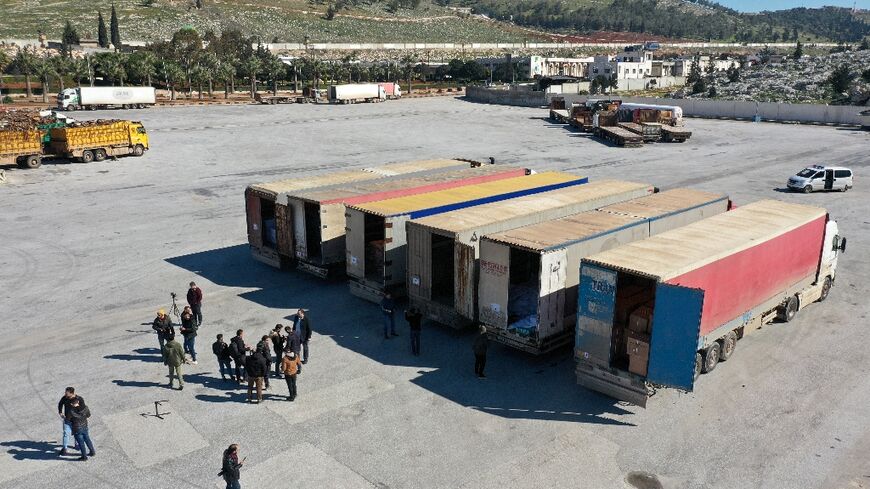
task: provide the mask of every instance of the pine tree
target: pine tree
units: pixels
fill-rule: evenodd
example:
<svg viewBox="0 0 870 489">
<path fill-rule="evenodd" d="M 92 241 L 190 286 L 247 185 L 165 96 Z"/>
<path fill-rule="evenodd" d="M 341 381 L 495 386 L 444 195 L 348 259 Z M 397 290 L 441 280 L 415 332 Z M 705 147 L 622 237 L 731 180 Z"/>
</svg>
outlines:
<svg viewBox="0 0 870 489">
<path fill-rule="evenodd" d="M 120 49 L 121 45 L 121 39 L 120 35 L 118 18 L 116 12 L 115 7 L 113 3 L 111 11 L 110 25 L 111 41 L 115 49 Z"/>
<path fill-rule="evenodd" d="M 98 14 L 98 30 L 97 28 L 98 36 L 98 43 L 100 47 L 104 48 L 108 48 L 109 44 L 108 35 L 107 29 L 103 17 L 100 11 Z"/>
<path fill-rule="evenodd" d="M 798 60 L 803 56 L 803 46 L 801 42 L 797 40 L 795 51 L 794 49 L 793 56 L 792 54 L 793 59 Z"/>
<path fill-rule="evenodd" d="M 63 31 L 62 38 L 62 46 L 61 50 L 63 54 L 70 55 L 72 45 L 76 45 L 80 44 L 80 39 L 78 34 L 69 21 L 67 21 Z"/>
</svg>

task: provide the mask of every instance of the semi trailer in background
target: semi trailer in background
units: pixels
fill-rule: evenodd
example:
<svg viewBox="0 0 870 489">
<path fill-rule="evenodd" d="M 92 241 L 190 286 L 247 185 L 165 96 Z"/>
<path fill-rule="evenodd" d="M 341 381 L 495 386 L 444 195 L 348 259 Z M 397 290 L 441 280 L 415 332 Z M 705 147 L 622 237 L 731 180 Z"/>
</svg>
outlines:
<svg viewBox="0 0 870 489">
<path fill-rule="evenodd" d="M 143 108 L 156 104 L 156 95 L 154 87 L 142 87 L 128 86 L 126 87 L 79 87 L 65 89 L 58 94 L 57 105 L 58 109 L 66 110 L 120 108 Z"/>
<path fill-rule="evenodd" d="M 368 83 L 366 84 L 352 84 L 332 85 L 328 87 L 328 99 L 330 103 L 342 103 L 346 104 L 350 103 L 367 102 L 380 102 L 386 100 L 387 95 L 384 87 L 376 83 Z"/>
<path fill-rule="evenodd" d="M 479 319 L 496 341 L 533 354 L 542 354 L 573 342 L 576 319 L 580 260 L 584 257 L 673 229 L 727 211 L 730 204 L 729 197 L 690 189 L 673 189 L 562 218 L 483 236 L 480 243 L 479 292 Z"/>
<path fill-rule="evenodd" d="M 562 188 L 586 184 L 588 178 L 561 172 L 545 172 L 462 187 L 368 203 L 347 206 L 346 220 L 347 230 L 346 245 L 347 251 L 346 264 L 351 294 L 378 303 L 385 293 L 389 292 L 397 296 L 405 295 L 406 265 L 413 257 L 407 256 L 406 235 L 406 224 L 412 219 L 436 215 L 458 209 L 473 207 Z"/>
<path fill-rule="evenodd" d="M 738 340 L 778 317 L 787 323 L 812 302 L 824 301 L 836 279 L 837 261 L 847 245 L 834 220 L 821 208 L 766 199 L 668 232 L 584 258 L 581 263 L 575 351 L 577 384 L 643 407 L 656 389 L 666 387 L 692 391 L 700 373 L 712 371 L 720 361 L 728 360 L 734 353 Z"/>
<path fill-rule="evenodd" d="M 419 308 L 425 318 L 459 329 L 475 323 L 478 317 L 478 262 L 481 238 L 485 235 L 566 216 L 654 193 L 654 187 L 647 184 L 612 180 L 603 180 L 576 187 L 556 189 L 467 209 L 457 210 L 432 216 L 419 216 L 407 224 L 408 254 L 408 294 L 411 305 Z"/>
</svg>

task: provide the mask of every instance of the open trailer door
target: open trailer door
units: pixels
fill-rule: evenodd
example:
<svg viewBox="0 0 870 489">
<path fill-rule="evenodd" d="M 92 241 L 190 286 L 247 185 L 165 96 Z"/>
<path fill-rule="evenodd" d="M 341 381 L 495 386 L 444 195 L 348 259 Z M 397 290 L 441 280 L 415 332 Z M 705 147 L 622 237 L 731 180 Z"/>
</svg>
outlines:
<svg viewBox="0 0 870 489">
<path fill-rule="evenodd" d="M 657 287 L 651 337 L 647 381 L 653 384 L 689 391 L 693 391 L 696 352 L 697 354 L 704 295 L 703 290 L 659 283 Z"/>
</svg>

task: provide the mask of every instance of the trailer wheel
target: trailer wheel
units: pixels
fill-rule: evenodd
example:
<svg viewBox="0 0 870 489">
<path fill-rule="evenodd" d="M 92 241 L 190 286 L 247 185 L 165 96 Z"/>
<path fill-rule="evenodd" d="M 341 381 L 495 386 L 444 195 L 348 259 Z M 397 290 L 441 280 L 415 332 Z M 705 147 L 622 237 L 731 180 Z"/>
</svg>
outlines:
<svg viewBox="0 0 870 489">
<path fill-rule="evenodd" d="M 832 286 L 832 280 L 830 276 L 826 276 L 821 290 L 821 294 L 818 300 L 820 302 L 824 301 L 827 297 Z"/>
<path fill-rule="evenodd" d="M 89 163 L 93 161 L 94 159 L 94 154 L 91 150 L 86 150 L 82 152 L 81 161 L 85 163 Z"/>
<path fill-rule="evenodd" d="M 694 373 L 693 380 L 697 380 L 699 378 L 702 371 L 702 367 L 703 363 L 701 354 L 696 352 Z"/>
<path fill-rule="evenodd" d="M 718 342 L 715 342 L 707 348 L 704 352 L 703 372 L 708 373 L 714 370 L 719 361 L 720 357 L 720 346 Z"/>
<path fill-rule="evenodd" d="M 720 340 L 720 344 L 719 361 L 726 361 L 731 357 L 733 353 L 736 348 L 737 340 L 737 336 L 735 332 L 732 331 L 727 334 Z"/>
<path fill-rule="evenodd" d="M 137 144 L 133 149 L 133 155 L 138 157 L 143 155 L 144 153 L 144 148 L 141 144 Z"/>
<path fill-rule="evenodd" d="M 813 192 L 813 189 L 811 185 L 807 185 L 802 189 L 803 193 L 808 194 Z"/>
<path fill-rule="evenodd" d="M 787 300 L 785 305 L 781 306 L 779 313 L 779 318 L 784 322 L 788 322 L 792 321 L 795 317 L 798 311 L 799 305 L 798 299 L 793 296 Z"/>
<path fill-rule="evenodd" d="M 29 155 L 22 159 L 23 164 L 23 168 L 32 169 L 37 168 L 41 166 L 41 155 Z"/>
<path fill-rule="evenodd" d="M 107 155 L 106 151 L 103 149 L 97 149 L 93 151 L 94 155 L 94 160 L 97 161 L 102 161 L 106 159 Z"/>
</svg>

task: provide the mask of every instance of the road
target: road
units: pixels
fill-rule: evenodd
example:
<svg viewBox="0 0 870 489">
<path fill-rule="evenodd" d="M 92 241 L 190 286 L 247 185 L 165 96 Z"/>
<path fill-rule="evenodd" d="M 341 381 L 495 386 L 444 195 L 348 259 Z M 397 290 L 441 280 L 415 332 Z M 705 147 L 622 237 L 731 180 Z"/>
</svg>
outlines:
<svg viewBox="0 0 870 489">
<path fill-rule="evenodd" d="M 636 149 L 611 147 L 543 120 L 546 110 L 476 104 L 457 99 L 433 98 L 354 106 L 211 106 L 88 113 L 89 117 L 140 118 L 149 131 L 153 149 L 143 157 L 87 164 L 48 163 L 36 171 L 8 169 L 9 183 L 0 187 L 0 335 L 0 371 L 6 373 L 0 387 L 0 488 L 219 488 L 220 452 L 235 441 L 248 459 L 242 471 L 242 487 L 440 488 L 553 487 L 625 488 L 853 488 L 870 486 L 870 388 L 866 293 L 870 267 L 870 191 L 864 183 L 870 134 L 847 128 L 688 119 L 694 137 L 684 144 L 658 144 Z M 738 205 L 767 197 L 826 206 L 850 241 L 829 300 L 801 311 L 795 323 L 770 325 L 740 343 L 734 357 L 700 380 L 695 393 L 660 391 L 643 410 L 576 387 L 570 351 L 537 360 L 494 344 L 484 382 L 472 376 L 471 336 L 427 325 L 420 357 L 410 356 L 406 324 L 399 339 L 382 340 L 379 308 L 349 295 L 346 283 L 273 270 L 252 260 L 246 245 L 243 190 L 250 183 L 407 160 L 457 156 L 580 173 L 593 179 L 617 178 L 648 182 L 665 189 L 681 186 L 728 193 Z M 279 399 L 287 386 L 273 378 L 271 398 L 261 405 L 244 404 L 245 392 L 221 381 L 210 348 L 214 335 L 244 328 L 250 343 L 300 307 L 309 308 L 314 330 L 311 359 L 299 379 L 299 398 L 293 404 Z M 198 338 L 199 365 L 186 366 L 187 389 L 170 392 L 150 326 L 156 310 L 170 305 L 170 291 L 183 296 L 191 279 L 204 288 L 204 323 Z M 74 385 L 92 409 L 91 432 L 99 454 L 85 463 L 56 456 L 61 426 L 54 409 L 66 385 Z M 856 188 L 846 193 L 801 195 L 782 192 L 786 178 L 804 166 L 824 162 L 848 166 L 856 172 Z M 156 400 L 165 400 L 163 420 L 152 416 Z"/>
</svg>

